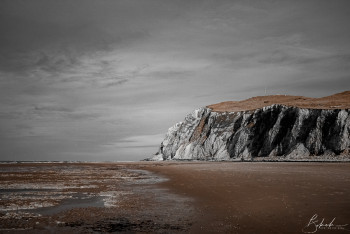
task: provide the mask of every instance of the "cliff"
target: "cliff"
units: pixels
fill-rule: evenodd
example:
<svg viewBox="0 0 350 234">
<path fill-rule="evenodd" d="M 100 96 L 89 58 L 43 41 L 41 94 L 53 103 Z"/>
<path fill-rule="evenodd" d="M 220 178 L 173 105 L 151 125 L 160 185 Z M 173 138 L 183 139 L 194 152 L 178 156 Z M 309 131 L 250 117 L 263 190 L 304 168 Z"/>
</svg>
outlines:
<svg viewBox="0 0 350 234">
<path fill-rule="evenodd" d="M 350 91 L 322 98 L 310 98 L 295 96 L 284 96 L 280 95 L 257 97 L 238 102 L 226 102 L 200 108 L 185 117 L 183 122 L 178 123 L 169 129 L 158 151 L 152 160 L 169 160 L 173 159 L 184 160 L 242 160 L 246 161 L 273 160 L 281 161 L 296 160 L 338 160 L 342 161 L 349 160 L 350 140 Z"/>
</svg>

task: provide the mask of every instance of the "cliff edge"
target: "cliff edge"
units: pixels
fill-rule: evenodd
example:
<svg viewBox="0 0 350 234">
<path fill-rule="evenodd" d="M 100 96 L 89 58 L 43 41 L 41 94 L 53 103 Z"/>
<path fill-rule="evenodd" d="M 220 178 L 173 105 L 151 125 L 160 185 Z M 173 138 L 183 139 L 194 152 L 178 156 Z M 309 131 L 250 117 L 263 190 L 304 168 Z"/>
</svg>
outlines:
<svg viewBox="0 0 350 234">
<path fill-rule="evenodd" d="M 224 102 L 200 108 L 185 117 L 184 121 L 176 124 L 169 129 L 158 151 L 151 160 L 221 160 L 244 161 L 350 161 L 350 91 L 345 92 L 322 98 L 311 98 L 296 96 L 277 95 L 256 97 L 241 101 Z"/>
</svg>

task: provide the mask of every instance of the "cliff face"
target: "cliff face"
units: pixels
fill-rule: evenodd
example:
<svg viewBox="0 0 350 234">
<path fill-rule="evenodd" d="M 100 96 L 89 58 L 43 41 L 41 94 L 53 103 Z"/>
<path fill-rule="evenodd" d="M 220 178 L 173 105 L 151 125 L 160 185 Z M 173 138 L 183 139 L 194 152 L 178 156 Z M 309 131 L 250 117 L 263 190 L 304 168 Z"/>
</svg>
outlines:
<svg viewBox="0 0 350 234">
<path fill-rule="evenodd" d="M 158 160 L 183 159 L 216 160 L 330 160 L 349 159 L 350 137 L 350 109 L 312 109 L 287 106 L 280 104 L 275 104 L 253 110 L 247 110 L 231 112 L 217 112 L 207 107 L 199 108 L 187 116 L 183 122 L 178 123 L 169 129 L 160 147 L 159 151 L 153 159 Z"/>
</svg>

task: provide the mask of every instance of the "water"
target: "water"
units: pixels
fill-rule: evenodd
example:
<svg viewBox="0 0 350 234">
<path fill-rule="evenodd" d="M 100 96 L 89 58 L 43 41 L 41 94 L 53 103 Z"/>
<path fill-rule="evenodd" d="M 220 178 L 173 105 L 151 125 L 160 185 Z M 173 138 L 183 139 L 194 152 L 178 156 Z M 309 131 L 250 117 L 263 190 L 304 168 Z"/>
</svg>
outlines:
<svg viewBox="0 0 350 234">
<path fill-rule="evenodd" d="M 59 205 L 51 207 L 45 207 L 32 210 L 31 212 L 36 213 L 43 215 L 52 215 L 61 212 L 69 210 L 75 208 L 97 207 L 103 208 L 104 206 L 103 196 L 86 197 L 86 195 L 82 194 L 77 194 L 77 197 L 70 199 L 65 199 L 61 201 Z"/>
</svg>

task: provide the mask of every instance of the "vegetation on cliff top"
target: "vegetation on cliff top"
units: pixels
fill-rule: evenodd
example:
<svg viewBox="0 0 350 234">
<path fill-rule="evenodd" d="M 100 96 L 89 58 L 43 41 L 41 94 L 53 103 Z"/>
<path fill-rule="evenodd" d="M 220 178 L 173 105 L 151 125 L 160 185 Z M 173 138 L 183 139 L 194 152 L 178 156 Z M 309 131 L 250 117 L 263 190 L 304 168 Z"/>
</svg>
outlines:
<svg viewBox="0 0 350 234">
<path fill-rule="evenodd" d="M 316 109 L 350 109 L 350 91 L 346 91 L 344 92 L 325 97 L 319 98 L 312 98 L 300 96 L 278 95 L 263 96 L 253 97 L 245 100 L 239 101 L 228 101 L 206 106 L 216 112 L 235 112 L 240 111 L 253 110 L 268 106 L 275 104 L 280 104 L 288 106 L 293 106 L 301 108 Z"/>
</svg>

